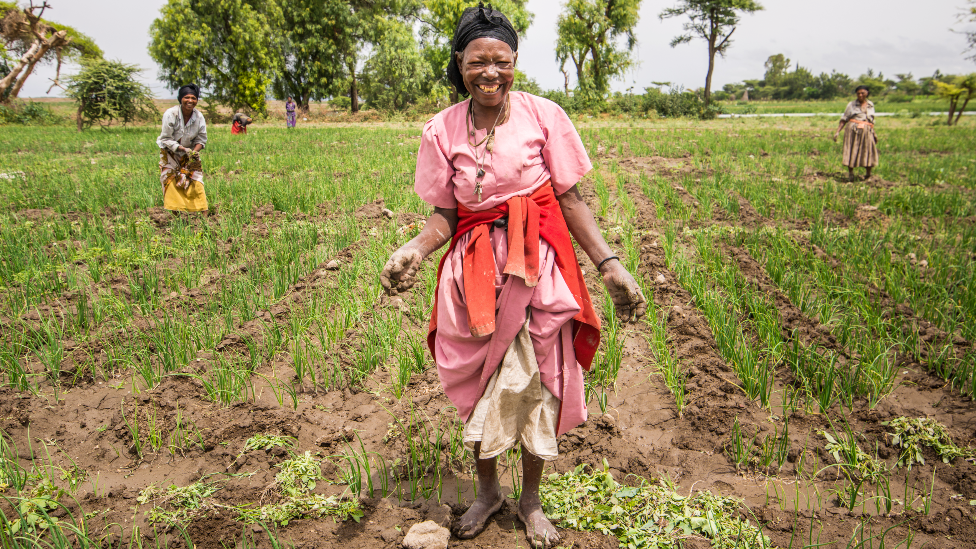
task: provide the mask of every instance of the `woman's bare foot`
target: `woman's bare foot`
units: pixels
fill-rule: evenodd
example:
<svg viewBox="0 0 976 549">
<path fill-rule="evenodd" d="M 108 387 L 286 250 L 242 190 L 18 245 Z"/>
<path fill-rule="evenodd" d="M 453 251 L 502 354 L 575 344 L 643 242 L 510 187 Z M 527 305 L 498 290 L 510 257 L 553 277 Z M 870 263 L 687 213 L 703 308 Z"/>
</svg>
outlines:
<svg viewBox="0 0 976 549">
<path fill-rule="evenodd" d="M 499 487 L 490 491 L 482 489 L 475 501 L 464 514 L 459 521 L 456 531 L 457 537 L 461 539 L 470 539 L 479 535 L 485 528 L 488 520 L 501 509 L 504 500 Z"/>
<path fill-rule="evenodd" d="M 552 547 L 559 541 L 560 537 L 556 529 L 545 515 L 540 502 L 537 498 L 529 498 L 523 497 L 519 502 L 517 513 L 518 518 L 522 521 L 526 529 L 526 536 L 529 543 L 533 548 L 540 549 Z"/>
</svg>

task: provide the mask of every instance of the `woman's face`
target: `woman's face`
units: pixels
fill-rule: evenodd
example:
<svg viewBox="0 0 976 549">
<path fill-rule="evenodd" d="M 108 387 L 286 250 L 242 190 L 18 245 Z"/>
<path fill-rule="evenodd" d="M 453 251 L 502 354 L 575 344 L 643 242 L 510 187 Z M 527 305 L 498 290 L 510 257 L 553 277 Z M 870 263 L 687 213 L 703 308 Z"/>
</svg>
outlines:
<svg viewBox="0 0 976 549">
<path fill-rule="evenodd" d="M 182 107 L 185 111 L 189 111 L 193 109 L 197 105 L 198 101 L 197 97 L 191 94 L 188 94 L 182 97 L 181 103 Z"/>
<path fill-rule="evenodd" d="M 862 89 L 856 91 L 856 96 L 859 101 L 863 103 L 868 98 L 869 94 L 868 90 Z"/>
<path fill-rule="evenodd" d="M 477 39 L 469 43 L 463 52 L 457 53 L 459 69 L 466 87 L 473 101 L 485 107 L 495 107 L 501 104 L 513 85 L 517 56 L 508 44 L 500 40 L 485 37 Z"/>
</svg>

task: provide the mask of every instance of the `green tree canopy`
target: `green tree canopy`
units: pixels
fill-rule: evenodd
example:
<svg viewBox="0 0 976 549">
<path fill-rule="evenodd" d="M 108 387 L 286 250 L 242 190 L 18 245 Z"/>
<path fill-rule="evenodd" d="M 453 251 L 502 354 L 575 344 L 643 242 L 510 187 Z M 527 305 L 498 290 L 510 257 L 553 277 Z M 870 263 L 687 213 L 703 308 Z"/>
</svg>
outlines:
<svg viewBox="0 0 976 549">
<path fill-rule="evenodd" d="M 272 93 L 277 98 L 294 97 L 302 108 L 308 109 L 309 100 L 321 100 L 347 90 L 352 93 L 352 84 L 355 79 L 355 66 L 359 51 L 365 43 L 374 41 L 386 18 L 396 18 L 403 9 L 400 0 L 290 0 L 282 3 L 283 21 L 281 32 L 283 39 L 283 67 L 272 82 Z"/>
<path fill-rule="evenodd" d="M 969 102 L 976 93 L 976 72 L 965 76 L 959 76 L 951 78 L 950 82 L 939 81 L 937 80 L 933 82 L 937 95 L 950 102 L 947 124 L 951 126 L 958 121 Z M 962 101 L 962 105 L 958 106 L 960 101 Z"/>
<path fill-rule="evenodd" d="M 283 24 L 282 10 L 274 0 L 169 0 L 151 26 L 149 53 L 161 68 L 160 78 L 174 88 L 189 82 L 195 82 L 203 88 L 211 102 L 229 106 L 236 110 L 244 108 L 258 112 L 265 112 L 267 90 L 282 64 L 282 38 L 280 30 Z"/>
<path fill-rule="evenodd" d="M 78 103 L 77 122 L 79 131 L 90 126 L 94 123 L 105 123 L 115 121 L 125 124 L 135 120 L 144 120 L 157 117 L 159 113 L 154 104 L 151 92 L 147 86 L 137 81 L 134 77 L 141 71 L 138 67 L 120 62 L 97 59 L 83 61 L 81 71 L 68 79 L 68 95 Z"/>
<path fill-rule="evenodd" d="M 714 72 L 716 54 L 723 57 L 731 45 L 730 39 L 738 24 L 742 13 L 752 13 L 765 9 L 756 0 L 679 0 L 678 5 L 664 10 L 658 15 L 662 19 L 683 16 L 687 16 L 688 20 L 683 26 L 684 33 L 671 40 L 672 48 L 696 38 L 704 39 L 708 45 L 708 67 L 704 92 L 704 97 L 706 105 L 710 102 L 712 77 Z"/>
<path fill-rule="evenodd" d="M 363 78 L 368 106 L 385 110 L 404 110 L 422 96 L 431 82 L 429 67 L 420 53 L 410 28 L 399 22 L 390 22 L 370 57 L 365 63 Z"/>
<path fill-rule="evenodd" d="M 557 21 L 556 57 L 561 69 L 571 60 L 576 69 L 577 87 L 584 95 L 603 97 L 608 93 L 610 81 L 624 73 L 632 64 L 630 53 L 637 42 L 635 28 L 639 18 L 640 0 L 569 0 Z M 619 43 L 624 38 L 624 45 Z"/>
<path fill-rule="evenodd" d="M 447 79 L 446 72 L 451 52 L 451 38 L 465 8 L 478 6 L 479 0 L 417 0 L 410 11 L 412 16 L 423 23 L 420 32 L 422 49 L 422 53 L 430 67 L 430 72 L 439 83 L 451 89 L 451 101 L 456 102 L 459 96 Z M 534 17 L 527 9 L 527 0 L 497 0 L 491 3 L 494 8 L 507 16 L 522 40 Z"/>
</svg>

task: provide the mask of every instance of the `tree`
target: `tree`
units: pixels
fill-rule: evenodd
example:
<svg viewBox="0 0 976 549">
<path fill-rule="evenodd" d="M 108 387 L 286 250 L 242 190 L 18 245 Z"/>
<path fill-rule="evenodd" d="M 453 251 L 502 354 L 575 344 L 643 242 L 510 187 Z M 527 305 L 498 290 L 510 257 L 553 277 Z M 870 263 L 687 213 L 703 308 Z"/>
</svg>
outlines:
<svg viewBox="0 0 976 549">
<path fill-rule="evenodd" d="M 118 121 L 125 124 L 138 119 L 151 119 L 157 117 L 159 113 L 154 104 L 151 92 L 147 86 L 135 80 L 135 75 L 142 71 L 138 67 L 117 61 L 90 60 L 83 63 L 81 71 L 68 79 L 67 94 L 79 104 L 76 119 L 79 132 L 95 123 Z"/>
<path fill-rule="evenodd" d="M 884 97 L 890 89 L 895 86 L 895 82 L 886 79 L 881 72 L 875 74 L 873 70 L 869 68 L 866 73 L 858 77 L 854 84 L 856 86 L 866 86 L 869 90 L 871 96 L 875 98 Z"/>
<path fill-rule="evenodd" d="M 348 2 L 337 0 L 291 0 L 282 4 L 283 20 L 282 31 L 283 67 L 276 75 L 271 85 L 272 93 L 277 99 L 294 98 L 302 110 L 308 111 L 310 101 L 323 99 L 335 94 L 345 81 L 344 54 L 348 47 L 349 33 L 345 30 L 350 26 L 352 13 Z"/>
<path fill-rule="evenodd" d="M 921 89 L 921 87 L 916 81 L 911 72 L 906 74 L 896 74 L 897 81 L 895 85 L 895 89 L 909 97 L 913 97 L 918 94 Z"/>
<path fill-rule="evenodd" d="M 102 52 L 89 37 L 68 26 L 44 20 L 43 16 L 46 10 L 53 9 L 46 1 L 37 6 L 32 3 L 22 10 L 12 3 L 0 1 L 0 39 L 2 43 L 0 50 L 0 67 L 5 75 L 0 81 L 0 98 L 7 100 L 17 97 L 29 76 L 33 74 L 37 64 L 57 61 L 56 75 L 48 92 L 56 86 L 60 86 L 60 71 L 63 61 L 77 61 L 101 58 Z"/>
<path fill-rule="evenodd" d="M 570 59 L 576 69 L 577 87 L 584 95 L 603 97 L 609 90 L 609 84 L 612 79 L 621 75 L 632 65 L 630 54 L 637 41 L 635 30 L 639 17 L 640 0 L 569 0 L 557 21 L 556 57 L 561 70 Z M 626 44 L 620 45 L 620 39 L 624 39 Z"/>
<path fill-rule="evenodd" d="M 776 54 L 769 57 L 764 64 L 766 71 L 764 77 L 765 85 L 776 85 L 781 77 L 786 73 L 789 68 L 791 61 L 782 54 Z"/>
<path fill-rule="evenodd" d="M 976 0 L 968 0 L 968 3 L 972 5 L 968 8 L 964 8 L 959 17 L 960 21 L 965 22 L 976 22 Z M 972 31 L 963 31 L 967 41 L 968 46 L 965 51 L 970 51 L 974 54 L 967 58 L 976 61 L 976 30 Z"/>
<path fill-rule="evenodd" d="M 430 82 L 429 68 L 418 49 L 410 28 L 399 22 L 391 22 L 364 67 L 363 78 L 369 106 L 385 110 L 404 110 L 423 95 L 425 86 Z"/>
<path fill-rule="evenodd" d="M 956 77 L 949 83 L 937 80 L 933 82 L 939 97 L 950 101 L 947 125 L 957 124 L 968 103 L 976 92 L 976 72 L 969 75 Z M 960 100 L 964 101 L 960 108 L 958 104 Z"/>
<path fill-rule="evenodd" d="M 736 29 L 742 13 L 753 13 L 764 9 L 756 0 L 680 0 L 676 7 L 666 9 L 659 14 L 660 20 L 686 15 L 690 20 L 683 25 L 685 33 L 674 38 L 670 43 L 671 47 L 688 42 L 697 37 L 706 41 L 708 45 L 708 67 L 704 92 L 704 99 L 706 106 L 710 103 L 712 78 L 714 70 L 716 54 L 724 57 L 731 44 L 730 38 Z"/>
<path fill-rule="evenodd" d="M 423 23 L 420 32 L 422 52 L 430 67 L 430 72 L 435 80 L 450 88 L 452 104 L 458 101 L 458 92 L 447 79 L 446 71 L 452 50 L 451 38 L 465 8 L 477 6 L 481 0 L 419 0 L 410 11 L 410 16 Z M 519 36 L 523 38 L 533 19 L 533 14 L 527 10 L 527 0 L 497 0 L 491 3 L 493 7 L 508 17 Z"/>
<path fill-rule="evenodd" d="M 348 91 L 354 111 L 358 111 L 358 97 L 356 69 L 358 62 L 358 53 L 366 43 L 375 42 L 386 18 L 397 18 L 404 8 L 398 0 L 291 0 L 282 3 L 283 21 L 281 32 L 283 39 L 283 68 L 276 76 L 272 84 L 273 95 L 279 99 L 293 96 L 306 112 L 310 100 L 321 100 Z"/>
<path fill-rule="evenodd" d="M 161 67 L 161 79 L 174 88 L 193 81 L 204 88 L 211 102 L 228 106 L 236 110 L 244 108 L 258 112 L 265 112 L 268 88 L 281 66 L 281 29 L 283 21 L 282 10 L 274 0 L 169 0 L 150 28 L 150 55 Z"/>
</svg>

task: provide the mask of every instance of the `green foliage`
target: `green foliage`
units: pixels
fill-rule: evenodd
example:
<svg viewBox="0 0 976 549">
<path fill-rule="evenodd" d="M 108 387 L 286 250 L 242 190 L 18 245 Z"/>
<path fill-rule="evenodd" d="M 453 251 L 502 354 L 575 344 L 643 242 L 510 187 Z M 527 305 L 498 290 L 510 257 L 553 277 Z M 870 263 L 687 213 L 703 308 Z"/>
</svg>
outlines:
<svg viewBox="0 0 976 549">
<path fill-rule="evenodd" d="M 11 524 L 9 532 L 14 535 L 21 533 L 33 533 L 40 529 L 46 529 L 58 521 L 48 515 L 60 507 L 59 499 L 64 494 L 63 490 L 53 485 L 49 479 L 42 479 L 30 491 L 28 495 L 17 502 L 17 512 L 19 519 Z"/>
<path fill-rule="evenodd" d="M 571 60 L 575 67 L 577 76 L 577 88 L 583 95 L 603 97 L 608 91 L 611 80 L 622 75 L 632 64 L 630 53 L 637 41 L 635 30 L 639 18 L 640 0 L 569 0 L 557 21 L 556 57 L 562 71 L 566 62 Z M 618 44 L 622 38 L 626 45 Z"/>
<path fill-rule="evenodd" d="M 366 62 L 363 74 L 363 80 L 368 105 L 383 110 L 403 111 L 425 94 L 425 87 L 430 83 L 430 70 L 419 51 L 409 26 L 396 22 L 388 24 L 383 37 L 376 46 L 371 57 Z"/>
<path fill-rule="evenodd" d="M 296 440 L 292 437 L 276 435 L 256 434 L 248 439 L 245 443 L 242 454 L 250 451 L 259 450 L 269 450 L 280 447 L 290 448 L 294 448 L 297 444 Z"/>
<path fill-rule="evenodd" d="M 202 511 L 212 507 L 211 496 L 220 489 L 216 482 L 209 483 L 202 480 L 184 487 L 172 485 L 163 490 L 151 485 L 140 492 L 136 502 L 140 504 L 156 503 L 147 515 L 150 523 L 161 523 L 171 526 L 179 525 L 185 526 Z"/>
<path fill-rule="evenodd" d="M 307 108 L 309 101 L 320 100 L 341 92 L 347 85 L 347 57 L 361 46 L 362 42 L 371 38 L 375 28 L 392 3 L 388 0 L 378 2 L 331 0 L 295 0 L 281 3 L 283 21 L 280 31 L 282 38 L 283 67 L 275 76 L 271 86 L 273 96 L 282 100 L 289 96 L 293 96 L 301 107 Z"/>
<path fill-rule="evenodd" d="M 723 57 L 732 43 L 730 39 L 735 30 L 742 13 L 752 13 L 765 9 L 756 0 L 679 0 L 677 6 L 663 10 L 658 17 L 662 19 L 683 16 L 687 16 L 689 21 L 683 24 L 684 33 L 672 39 L 671 47 L 690 42 L 694 38 L 704 39 L 708 45 L 709 64 L 704 93 L 705 104 L 710 103 L 711 83 L 714 66 L 714 59 L 716 54 Z"/>
<path fill-rule="evenodd" d="M 81 71 L 68 79 L 68 95 L 78 103 L 78 129 L 90 127 L 94 123 L 105 123 L 115 121 L 126 124 L 135 120 L 148 120 L 157 117 L 159 113 L 152 100 L 152 94 L 149 88 L 134 78 L 141 71 L 134 65 L 130 65 L 117 61 L 99 60 L 83 62 Z"/>
<path fill-rule="evenodd" d="M 304 454 L 279 463 L 277 467 L 281 469 L 275 478 L 276 486 L 288 497 L 293 498 L 315 489 L 317 481 L 323 478 L 318 460 L 313 457 L 309 451 Z"/>
<path fill-rule="evenodd" d="M 544 93 L 540 85 L 534 80 L 521 71 L 516 68 L 512 90 L 516 91 L 520 91 L 540 96 Z"/>
<path fill-rule="evenodd" d="M 283 20 L 282 10 L 275 1 L 249 0 L 169 0 L 150 28 L 150 54 L 161 68 L 160 78 L 174 88 L 193 81 L 206 90 L 210 102 L 261 113 L 266 112 L 265 96 L 274 76 L 281 68 L 282 35 L 279 31 Z"/>
<path fill-rule="evenodd" d="M 865 85 L 869 90 L 871 97 L 876 98 L 884 97 L 890 89 L 894 87 L 895 82 L 885 79 L 883 73 L 879 72 L 876 75 L 872 69 L 868 69 L 866 73 L 859 76 L 853 83 L 854 87 Z M 853 94 L 853 89 L 848 92 Z"/>
<path fill-rule="evenodd" d="M 540 489 L 540 497 L 547 516 L 560 527 L 584 531 L 595 531 L 617 538 L 621 546 L 636 549 L 673 547 L 684 536 L 699 535 L 710 539 L 713 548 L 756 548 L 769 546 L 769 540 L 756 528 L 738 517 L 740 502 L 732 498 L 718 496 L 702 491 L 690 498 L 678 494 L 674 485 L 663 479 L 654 485 L 639 477 L 633 477 L 637 482 L 637 486 L 623 486 L 614 480 L 604 460 L 604 471 L 594 471 L 584 463 L 568 474 L 550 474 Z"/>
<path fill-rule="evenodd" d="M 969 448 L 960 448 L 954 444 L 945 427 L 936 420 L 929 418 L 920 418 L 910 419 L 903 416 L 882 424 L 892 428 L 891 444 L 901 449 L 898 465 L 910 468 L 914 463 L 925 464 L 922 452 L 923 447 L 932 448 L 944 463 L 950 463 L 957 457 L 969 458 L 976 457 L 976 450 Z"/>
<path fill-rule="evenodd" d="M 325 516 L 333 516 L 343 520 L 351 518 L 358 522 L 363 515 L 357 500 L 344 499 L 338 496 L 327 496 L 309 493 L 316 488 L 316 481 L 323 479 L 319 462 L 309 451 L 302 455 L 279 463 L 277 467 L 281 469 L 275 478 L 274 488 L 280 491 L 284 497 L 284 501 L 278 503 L 265 505 L 256 509 L 239 508 L 240 520 L 253 523 L 268 522 L 285 526 L 294 518 L 317 518 Z"/>
<path fill-rule="evenodd" d="M 55 122 L 56 118 L 52 112 L 41 104 L 30 101 L 26 102 L 22 101 L 17 101 L 6 104 L 0 104 L 0 125 L 12 124 L 25 125 L 43 125 Z"/>
<path fill-rule="evenodd" d="M 937 95 L 949 102 L 948 126 L 958 122 L 958 118 L 966 108 L 969 102 L 976 93 L 976 72 L 969 75 L 953 77 L 948 82 L 942 81 L 937 81 L 933 82 Z M 961 100 L 963 105 L 958 105 Z"/>
<path fill-rule="evenodd" d="M 857 479 L 862 479 L 872 483 L 876 483 L 883 479 L 887 473 L 887 468 L 884 462 L 864 452 L 857 443 L 855 434 L 848 429 L 844 434 L 836 433 L 836 437 L 824 431 L 819 432 L 827 441 L 825 448 L 832 456 L 837 464 L 844 466 L 848 474 Z"/>
</svg>

